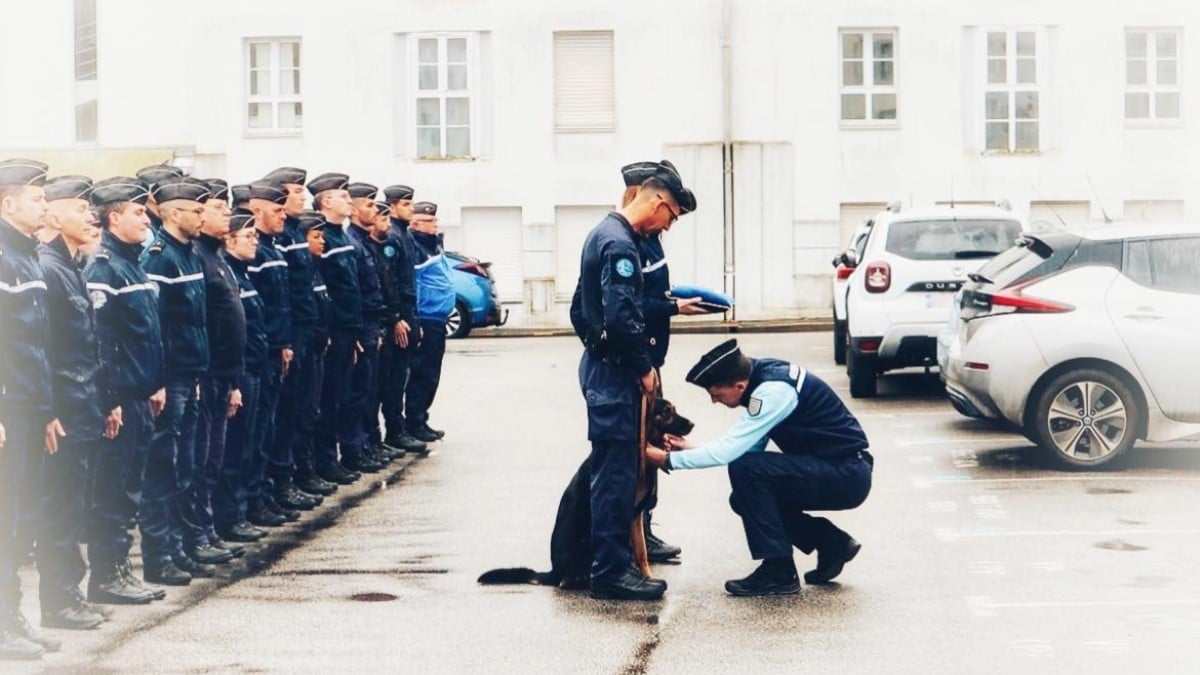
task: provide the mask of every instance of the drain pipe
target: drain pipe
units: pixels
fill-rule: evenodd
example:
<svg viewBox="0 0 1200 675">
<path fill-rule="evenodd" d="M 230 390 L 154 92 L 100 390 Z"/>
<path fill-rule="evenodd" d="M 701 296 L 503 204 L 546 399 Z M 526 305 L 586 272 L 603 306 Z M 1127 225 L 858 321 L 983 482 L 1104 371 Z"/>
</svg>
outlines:
<svg viewBox="0 0 1200 675">
<path fill-rule="evenodd" d="M 722 110 L 723 200 L 724 266 L 724 292 L 731 297 L 736 297 L 736 279 L 734 249 L 734 213 L 733 118 L 732 105 L 733 101 L 732 54 L 732 10 L 733 0 L 722 0 L 722 27 L 721 44 L 722 66 Z M 739 307 L 735 303 L 730 318 L 736 320 Z"/>
</svg>

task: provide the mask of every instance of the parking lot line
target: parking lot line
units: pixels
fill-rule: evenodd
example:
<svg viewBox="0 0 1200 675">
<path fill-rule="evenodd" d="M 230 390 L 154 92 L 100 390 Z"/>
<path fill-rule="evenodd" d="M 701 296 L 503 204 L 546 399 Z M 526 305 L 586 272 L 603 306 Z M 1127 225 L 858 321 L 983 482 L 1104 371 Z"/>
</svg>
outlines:
<svg viewBox="0 0 1200 675">
<path fill-rule="evenodd" d="M 922 481 L 923 484 L 943 485 L 964 483 L 979 484 L 999 484 L 1037 482 L 1101 482 L 1124 481 L 1162 482 L 1200 482 L 1200 476 L 1150 476 L 1128 475 L 1088 475 L 1084 474 L 1069 476 L 1035 476 L 1000 478 L 977 478 L 963 474 L 931 477 Z"/>
<path fill-rule="evenodd" d="M 935 534 L 941 541 L 952 541 L 961 539 L 1032 537 L 1088 536 L 1105 537 L 1109 536 L 1150 535 L 1167 535 L 1200 534 L 1200 528 L 1121 529 L 1115 530 L 1004 530 L 1000 529 L 990 530 L 955 530 L 951 528 L 935 528 Z"/>
<path fill-rule="evenodd" d="M 915 439 L 902 439 L 894 441 L 895 445 L 902 447 L 911 447 L 917 445 L 937 445 L 963 443 L 978 443 L 1009 442 L 1018 440 L 1025 444 L 1029 443 L 1028 439 L 1018 435 L 1013 435 L 1009 436 L 995 436 L 960 438 L 937 438 Z"/>
</svg>

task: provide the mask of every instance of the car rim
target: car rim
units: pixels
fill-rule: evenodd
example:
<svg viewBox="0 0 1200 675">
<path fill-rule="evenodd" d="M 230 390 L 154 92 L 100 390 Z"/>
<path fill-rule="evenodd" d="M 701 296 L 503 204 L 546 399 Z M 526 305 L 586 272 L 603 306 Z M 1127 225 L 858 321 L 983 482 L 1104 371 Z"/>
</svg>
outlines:
<svg viewBox="0 0 1200 675">
<path fill-rule="evenodd" d="M 461 316 L 456 307 L 451 312 L 447 319 L 446 328 L 447 335 L 452 335 L 457 332 L 461 324 Z"/>
<path fill-rule="evenodd" d="M 1071 458 L 1092 461 L 1103 459 L 1115 451 L 1121 445 L 1127 431 L 1128 415 L 1125 405 L 1117 393 L 1107 386 L 1097 382 L 1085 381 L 1070 384 L 1059 392 L 1052 401 L 1047 421 L 1050 436 L 1058 451 Z"/>
</svg>

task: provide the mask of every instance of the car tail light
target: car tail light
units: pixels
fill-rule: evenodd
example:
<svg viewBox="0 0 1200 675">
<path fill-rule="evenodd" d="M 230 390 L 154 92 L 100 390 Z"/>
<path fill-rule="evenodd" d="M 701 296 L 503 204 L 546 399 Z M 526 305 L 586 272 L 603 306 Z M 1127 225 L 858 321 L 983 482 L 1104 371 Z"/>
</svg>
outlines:
<svg viewBox="0 0 1200 675">
<path fill-rule="evenodd" d="M 1062 313 L 1074 311 L 1075 307 L 1069 304 L 1024 294 L 1024 289 L 1031 284 L 1043 279 L 1034 279 L 994 293 L 975 291 L 964 296 L 963 307 L 978 317 L 1017 313 Z"/>
<path fill-rule="evenodd" d="M 836 277 L 838 281 L 846 281 L 853 273 L 855 268 L 840 264 L 836 267 Z"/>
<path fill-rule="evenodd" d="M 489 278 L 488 272 L 486 267 L 487 263 L 468 262 L 459 263 L 456 267 L 456 269 L 485 278 Z"/>
<path fill-rule="evenodd" d="M 873 353 L 878 351 L 881 341 L 876 338 L 860 338 L 855 340 L 855 345 L 860 353 Z"/>
<path fill-rule="evenodd" d="M 891 281 L 891 272 L 890 265 L 885 262 L 872 262 L 867 265 L 865 270 L 864 279 L 865 287 L 868 292 L 875 293 L 882 293 L 886 292 L 890 289 Z"/>
</svg>

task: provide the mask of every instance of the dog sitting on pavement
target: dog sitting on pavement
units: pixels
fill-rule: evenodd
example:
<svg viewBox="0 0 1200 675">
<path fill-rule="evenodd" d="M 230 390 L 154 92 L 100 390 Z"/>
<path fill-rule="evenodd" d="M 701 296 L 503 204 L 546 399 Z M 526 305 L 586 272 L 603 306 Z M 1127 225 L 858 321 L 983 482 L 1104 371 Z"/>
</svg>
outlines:
<svg viewBox="0 0 1200 675">
<path fill-rule="evenodd" d="M 501 568 L 488 571 L 479 577 L 478 583 L 491 585 L 516 584 L 552 585 L 567 589 L 584 589 L 589 587 L 592 556 L 590 495 L 591 458 L 584 461 L 563 492 L 551 537 L 551 571 L 539 572 L 529 568 Z M 674 405 L 664 398 L 655 398 L 650 406 L 649 414 L 645 416 L 645 431 L 639 459 L 639 476 L 634 519 L 631 525 L 631 540 L 634 550 L 634 563 L 644 575 L 648 575 L 648 563 L 643 532 L 643 513 L 653 507 L 656 497 L 657 471 L 644 465 L 644 448 L 646 444 L 664 448 L 664 434 L 687 436 L 695 424 L 678 413 Z"/>
</svg>

